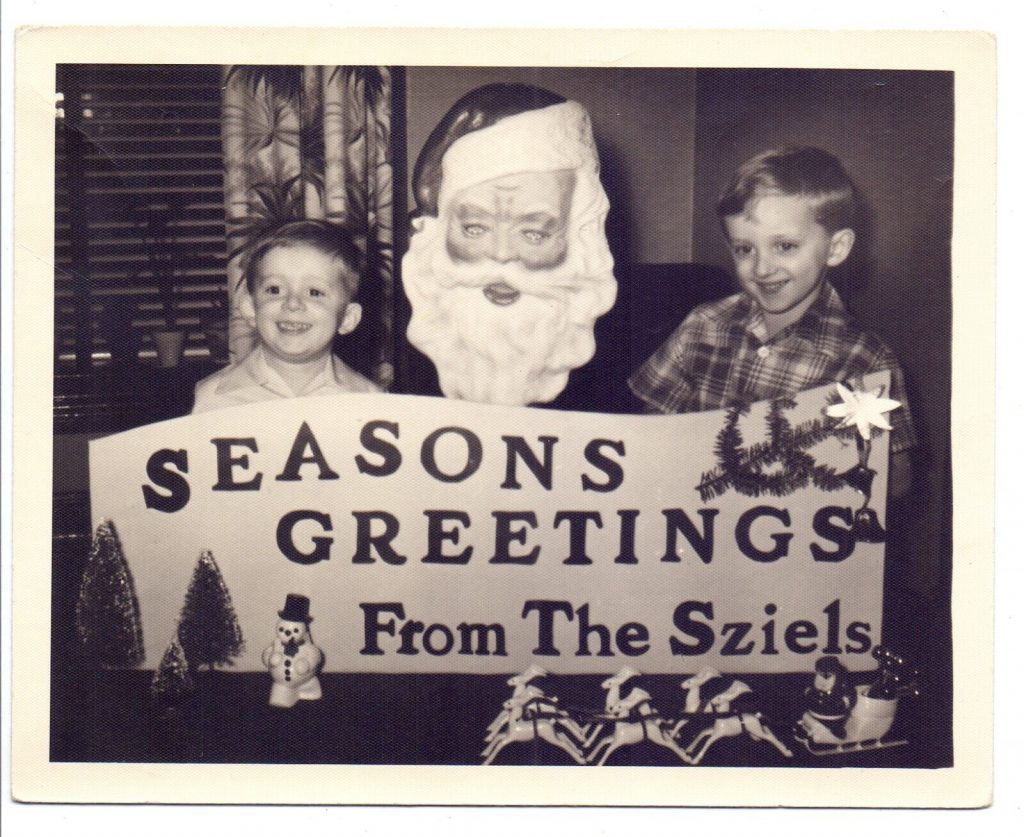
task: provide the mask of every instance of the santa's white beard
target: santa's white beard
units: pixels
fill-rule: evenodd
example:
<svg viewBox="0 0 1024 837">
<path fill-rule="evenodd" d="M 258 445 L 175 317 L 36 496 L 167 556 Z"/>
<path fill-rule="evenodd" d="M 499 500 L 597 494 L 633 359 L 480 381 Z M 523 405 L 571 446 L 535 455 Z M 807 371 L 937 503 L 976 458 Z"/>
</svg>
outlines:
<svg viewBox="0 0 1024 837">
<path fill-rule="evenodd" d="M 570 371 L 588 362 L 595 352 L 593 329 L 596 318 L 607 311 L 614 299 L 615 282 L 611 274 L 596 279 L 579 277 L 576 262 L 570 258 L 554 269 L 529 271 L 518 263 L 454 263 L 449 257 L 442 237 L 425 236 L 426 230 L 412 237 L 410 249 L 403 261 L 403 281 L 413 309 L 408 332 L 409 341 L 435 362 L 442 391 L 447 397 L 512 406 L 549 402 L 564 389 Z M 498 305 L 488 299 L 483 288 L 501 282 L 521 293 L 512 304 Z"/>
</svg>

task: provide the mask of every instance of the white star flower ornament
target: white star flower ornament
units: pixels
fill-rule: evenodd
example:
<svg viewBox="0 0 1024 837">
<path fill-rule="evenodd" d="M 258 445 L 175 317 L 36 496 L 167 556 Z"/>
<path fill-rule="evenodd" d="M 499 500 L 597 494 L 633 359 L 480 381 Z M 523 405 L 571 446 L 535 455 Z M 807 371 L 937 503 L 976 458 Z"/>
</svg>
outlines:
<svg viewBox="0 0 1024 837">
<path fill-rule="evenodd" d="M 869 441 L 872 426 L 885 430 L 892 429 L 884 414 L 902 406 L 900 402 L 889 398 L 881 397 L 884 387 L 879 387 L 873 391 L 851 391 L 840 383 L 835 383 L 842 402 L 827 407 L 826 412 L 828 416 L 841 419 L 840 427 L 856 426 L 862 438 Z"/>
</svg>

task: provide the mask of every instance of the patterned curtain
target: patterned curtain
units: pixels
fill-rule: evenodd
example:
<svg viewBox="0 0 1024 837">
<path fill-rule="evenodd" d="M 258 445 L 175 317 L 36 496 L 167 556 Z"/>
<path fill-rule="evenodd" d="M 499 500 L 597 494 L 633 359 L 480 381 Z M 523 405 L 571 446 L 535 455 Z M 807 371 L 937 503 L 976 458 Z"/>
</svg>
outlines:
<svg viewBox="0 0 1024 837">
<path fill-rule="evenodd" d="M 391 73 L 387 67 L 324 66 L 316 67 L 234 65 L 223 68 L 222 138 L 225 163 L 225 199 L 229 245 L 228 288 L 230 305 L 229 340 L 231 360 L 239 360 L 251 349 L 255 337 L 236 306 L 244 290 L 242 267 L 245 251 L 255 237 L 272 225 L 303 218 L 323 218 L 346 226 L 364 251 L 368 263 L 359 297 L 364 309 L 363 322 L 344 342 L 346 360 L 386 388 L 393 381 L 393 242 L 391 140 Z"/>
</svg>

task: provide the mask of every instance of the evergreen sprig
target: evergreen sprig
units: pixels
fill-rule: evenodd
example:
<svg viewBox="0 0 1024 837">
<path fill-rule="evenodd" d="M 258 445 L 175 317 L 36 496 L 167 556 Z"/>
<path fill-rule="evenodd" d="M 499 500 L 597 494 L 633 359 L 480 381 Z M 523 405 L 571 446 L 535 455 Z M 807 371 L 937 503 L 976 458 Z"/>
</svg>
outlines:
<svg viewBox="0 0 1024 837">
<path fill-rule="evenodd" d="M 749 405 L 736 405 L 727 411 L 725 421 L 716 438 L 715 453 L 719 466 L 703 473 L 697 489 L 704 503 L 716 498 L 732 488 L 744 496 L 757 497 L 764 495 L 786 496 L 810 483 L 822 490 L 833 491 L 841 489 L 845 484 L 834 468 L 817 463 L 807 450 L 836 434 L 835 427 L 821 419 L 812 419 L 793 428 L 784 412 L 797 406 L 792 399 L 784 398 L 771 401 L 766 417 L 768 439 L 745 448 L 738 420 L 749 412 Z M 767 472 L 766 467 L 781 464 L 781 470 Z"/>
</svg>

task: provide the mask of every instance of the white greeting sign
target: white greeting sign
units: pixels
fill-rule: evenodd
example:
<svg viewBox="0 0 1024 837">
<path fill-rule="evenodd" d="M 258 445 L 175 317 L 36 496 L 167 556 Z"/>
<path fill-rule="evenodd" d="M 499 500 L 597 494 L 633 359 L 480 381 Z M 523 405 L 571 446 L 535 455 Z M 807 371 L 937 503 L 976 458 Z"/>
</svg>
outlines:
<svg viewBox="0 0 1024 837">
<path fill-rule="evenodd" d="M 741 493 L 728 481 L 701 495 L 716 467 L 726 411 L 674 416 L 628 416 L 503 408 L 438 398 L 380 395 L 345 395 L 262 403 L 158 423 L 90 443 L 92 514 L 115 523 L 138 594 L 148 667 L 155 667 L 172 639 L 193 570 L 202 551 L 210 549 L 227 587 L 247 645 L 236 668 L 255 671 L 289 592 L 309 596 L 313 639 L 325 651 L 326 671 L 511 673 L 536 661 L 555 673 L 609 672 L 628 662 L 646 673 L 689 673 L 706 664 L 731 672 L 806 671 L 821 654 L 839 654 L 852 670 L 873 668 L 870 649 L 880 639 L 884 544 L 858 541 L 850 531 L 865 497 L 844 482 L 836 491 L 782 484 L 783 492 Z M 777 415 L 796 431 L 816 420 L 829 429 L 839 422 L 824 415 L 835 386 L 800 393 L 795 405 L 776 406 Z M 804 448 L 804 462 L 843 473 L 858 464 L 854 442 L 831 435 Z M 768 438 L 769 403 L 755 404 L 738 422 L 743 460 Z M 888 438 L 882 435 L 872 444 L 873 506 L 884 526 Z M 761 465 L 761 476 L 793 476 L 792 459 Z M 887 384 L 887 372 L 866 377 L 865 388 Z"/>
</svg>

